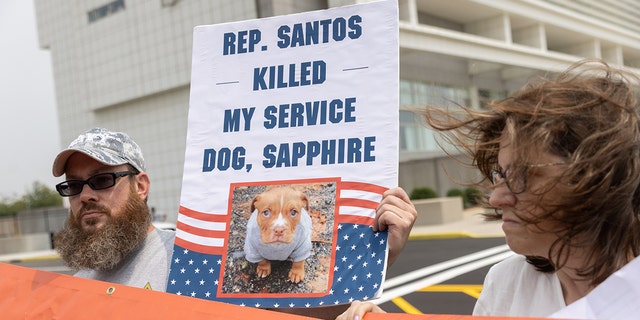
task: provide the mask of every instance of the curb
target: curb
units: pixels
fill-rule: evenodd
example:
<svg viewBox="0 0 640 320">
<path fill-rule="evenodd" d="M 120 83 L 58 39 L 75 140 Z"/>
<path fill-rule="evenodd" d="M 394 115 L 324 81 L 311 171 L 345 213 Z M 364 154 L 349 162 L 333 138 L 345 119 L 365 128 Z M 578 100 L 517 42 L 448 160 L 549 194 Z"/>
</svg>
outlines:
<svg viewBox="0 0 640 320">
<path fill-rule="evenodd" d="M 410 234 L 408 241 L 417 240 L 441 239 L 464 238 L 501 238 L 505 236 L 502 234 L 484 234 L 480 235 L 467 232 L 444 232 L 440 233 L 418 233 Z"/>
</svg>

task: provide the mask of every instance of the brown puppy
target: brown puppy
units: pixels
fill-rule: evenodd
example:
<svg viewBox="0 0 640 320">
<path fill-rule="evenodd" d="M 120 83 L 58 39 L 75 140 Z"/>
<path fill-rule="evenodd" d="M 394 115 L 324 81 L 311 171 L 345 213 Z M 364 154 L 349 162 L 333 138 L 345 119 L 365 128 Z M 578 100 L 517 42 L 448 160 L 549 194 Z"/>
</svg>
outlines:
<svg viewBox="0 0 640 320">
<path fill-rule="evenodd" d="M 304 260 L 310 256 L 312 246 L 311 242 L 312 224 L 308 211 L 308 200 L 305 194 L 290 187 L 273 187 L 254 197 L 251 207 L 252 214 L 247 224 L 247 231 L 244 248 L 245 257 L 249 262 L 258 263 L 257 274 L 262 279 L 271 273 L 271 260 L 283 261 L 289 259 L 294 262 L 288 276 L 291 282 L 297 283 L 303 280 L 305 275 Z"/>
</svg>

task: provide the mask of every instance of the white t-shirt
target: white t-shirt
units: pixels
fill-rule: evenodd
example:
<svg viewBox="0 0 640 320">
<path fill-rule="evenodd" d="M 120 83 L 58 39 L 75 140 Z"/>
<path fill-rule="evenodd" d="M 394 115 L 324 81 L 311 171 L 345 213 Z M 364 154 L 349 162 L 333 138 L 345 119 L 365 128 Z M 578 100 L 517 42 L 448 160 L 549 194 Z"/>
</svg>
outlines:
<svg viewBox="0 0 640 320">
<path fill-rule="evenodd" d="M 473 315 L 478 316 L 502 316 L 525 317 L 545 317 L 550 315 L 566 306 L 558 276 L 554 273 L 545 273 L 535 270 L 534 266 L 526 262 L 525 257 L 520 255 L 514 255 L 491 267 L 484 281 L 483 288 L 474 308 Z"/>
<path fill-rule="evenodd" d="M 171 263 L 175 233 L 174 231 L 166 230 L 161 230 L 156 228 L 150 233 L 146 237 L 141 247 L 130 255 L 115 268 L 109 271 L 81 270 L 77 272 L 74 276 L 120 284 L 157 291 L 166 291 L 167 280 Z"/>
</svg>

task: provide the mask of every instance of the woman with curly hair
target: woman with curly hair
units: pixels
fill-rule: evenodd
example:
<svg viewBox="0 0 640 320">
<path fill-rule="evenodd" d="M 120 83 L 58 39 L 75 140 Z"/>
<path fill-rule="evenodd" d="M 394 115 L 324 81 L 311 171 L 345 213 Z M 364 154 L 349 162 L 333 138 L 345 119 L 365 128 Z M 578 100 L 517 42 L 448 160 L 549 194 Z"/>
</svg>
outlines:
<svg viewBox="0 0 640 320">
<path fill-rule="evenodd" d="M 638 76 L 612 67 L 601 61 L 589 59 L 578 62 L 553 78 L 545 78 L 530 82 L 513 95 L 503 100 L 489 103 L 488 108 L 480 110 L 461 108 L 463 114 L 453 114 L 443 108 L 428 108 L 424 113 L 425 122 L 471 158 L 470 165 L 480 170 L 483 180 L 476 183 L 487 190 L 484 205 L 491 210 L 484 215 L 491 220 L 501 220 L 507 243 L 515 255 L 493 266 L 486 276 L 481 294 L 473 311 L 473 315 L 546 317 L 586 295 L 609 276 L 639 255 L 640 247 L 640 114 L 637 95 L 634 91 L 640 83 Z M 339 319 L 359 319 L 367 311 L 383 311 L 371 303 L 355 302 Z"/>
</svg>

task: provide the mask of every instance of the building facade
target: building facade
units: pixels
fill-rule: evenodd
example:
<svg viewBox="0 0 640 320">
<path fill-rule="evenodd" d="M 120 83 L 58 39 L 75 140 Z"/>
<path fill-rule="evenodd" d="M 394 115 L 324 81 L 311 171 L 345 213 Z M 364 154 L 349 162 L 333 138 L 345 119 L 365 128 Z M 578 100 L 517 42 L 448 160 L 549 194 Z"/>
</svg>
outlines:
<svg viewBox="0 0 640 320">
<path fill-rule="evenodd" d="M 192 32 L 195 26 L 259 18 L 328 8 L 364 2 L 357 0 L 76 0 L 61 1 L 35 0 L 40 47 L 51 50 L 62 148 L 83 131 L 98 126 L 129 133 L 143 149 L 152 183 L 149 205 L 175 222 L 179 203 L 186 140 L 191 62 Z M 450 188 L 460 188 L 458 182 L 467 181 L 477 173 L 448 159 L 438 147 L 436 137 L 422 125 L 413 112 L 427 104 L 448 105 L 456 103 L 481 108 L 483 99 L 503 98 L 537 74 L 555 72 L 584 57 L 597 57 L 640 73 L 640 2 L 633 0 L 399 0 L 400 64 L 400 142 L 399 184 L 409 192 L 417 187 L 432 187 L 443 197 Z"/>
</svg>

